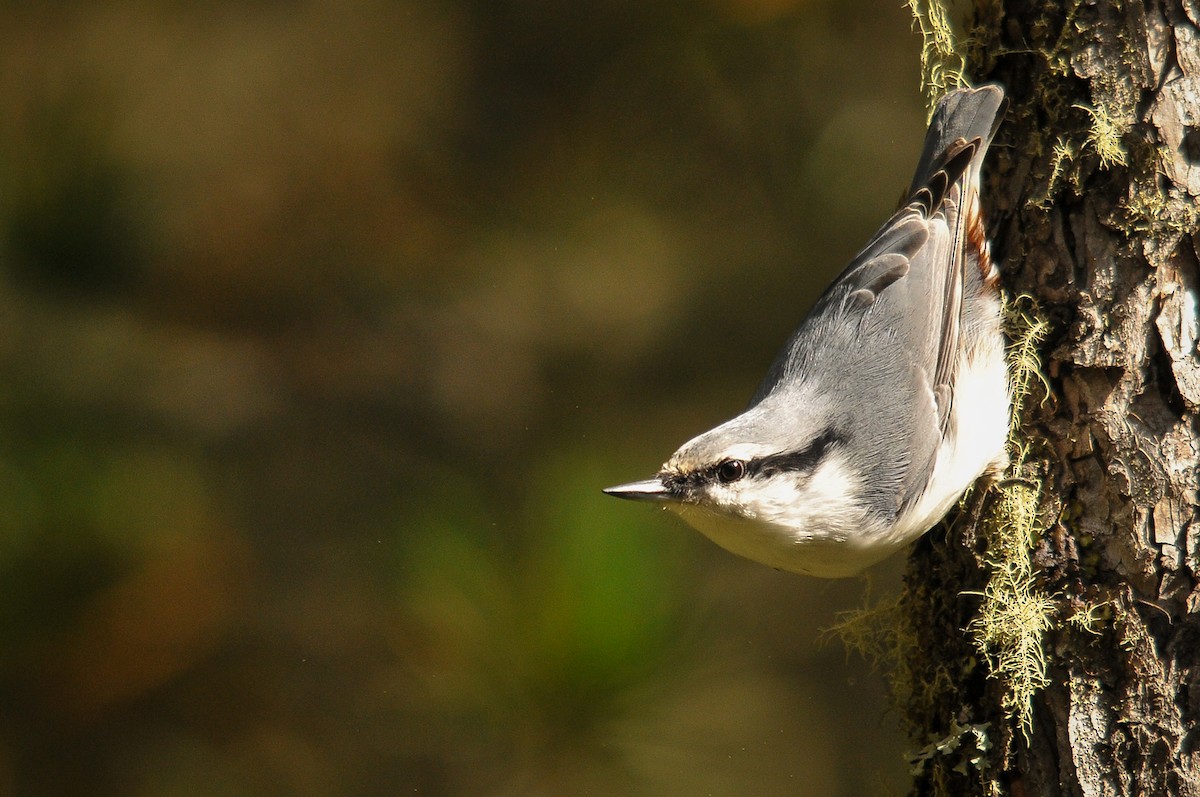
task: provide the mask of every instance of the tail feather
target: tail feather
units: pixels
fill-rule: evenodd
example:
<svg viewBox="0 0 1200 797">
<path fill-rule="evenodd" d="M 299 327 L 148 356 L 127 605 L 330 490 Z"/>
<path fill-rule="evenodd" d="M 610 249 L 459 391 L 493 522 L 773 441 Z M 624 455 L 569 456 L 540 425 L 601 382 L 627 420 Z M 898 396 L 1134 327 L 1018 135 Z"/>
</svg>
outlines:
<svg viewBox="0 0 1200 797">
<path fill-rule="evenodd" d="M 949 93 L 940 100 L 929 126 L 922 153 L 911 184 L 910 193 L 914 193 L 927 185 L 957 151 L 960 141 L 969 143 L 979 138 L 983 143 L 975 151 L 980 155 L 985 152 L 1001 121 L 1001 111 L 1005 101 L 1003 91 L 998 84 L 986 84 L 976 88 L 960 88 Z M 971 164 L 971 170 L 977 175 L 983 158 L 978 156 Z"/>
</svg>

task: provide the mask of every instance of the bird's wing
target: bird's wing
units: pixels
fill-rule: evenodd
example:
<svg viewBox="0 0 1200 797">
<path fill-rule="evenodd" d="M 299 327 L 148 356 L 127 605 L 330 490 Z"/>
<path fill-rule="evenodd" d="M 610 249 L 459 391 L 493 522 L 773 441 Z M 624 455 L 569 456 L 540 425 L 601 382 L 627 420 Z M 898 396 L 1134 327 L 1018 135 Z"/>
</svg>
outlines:
<svg viewBox="0 0 1200 797">
<path fill-rule="evenodd" d="M 964 282 L 972 219 L 967 214 L 978 212 L 977 190 L 983 155 L 997 127 L 1004 93 L 995 85 L 954 91 L 944 97 L 933 115 L 908 198 L 828 288 L 777 357 L 752 400 L 752 407 L 778 396 L 779 418 L 798 412 L 827 414 L 830 423 L 854 424 L 844 455 L 857 459 L 857 466 L 872 473 L 867 496 L 881 514 L 893 513 L 920 496 L 926 485 L 948 426 L 960 343 Z M 806 406 L 793 407 L 800 395 L 783 387 L 821 383 L 802 397 Z"/>
</svg>

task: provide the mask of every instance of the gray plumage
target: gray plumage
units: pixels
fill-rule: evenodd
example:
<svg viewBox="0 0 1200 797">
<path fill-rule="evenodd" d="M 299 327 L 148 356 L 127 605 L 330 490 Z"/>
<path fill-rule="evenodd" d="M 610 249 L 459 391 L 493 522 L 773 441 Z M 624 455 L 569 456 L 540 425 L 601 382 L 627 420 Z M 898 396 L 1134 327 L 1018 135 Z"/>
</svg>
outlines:
<svg viewBox="0 0 1200 797">
<path fill-rule="evenodd" d="M 879 517 L 892 520 L 925 484 L 948 417 L 954 374 L 950 356 L 958 350 L 964 281 L 976 295 L 985 287 L 966 271 L 967 229 L 961 199 L 977 190 L 983 158 L 998 125 L 1004 94 L 996 85 L 959 90 L 946 94 L 935 111 L 905 205 L 890 218 L 822 295 L 776 359 L 751 402 L 751 408 L 767 400 L 783 381 L 830 379 L 816 391 L 823 394 L 847 393 L 877 411 L 854 418 L 836 404 L 825 408 L 821 423 L 843 431 L 847 457 L 870 467 L 874 476 L 867 497 Z M 901 413 L 921 422 L 899 427 L 889 420 Z M 928 312 L 912 313 L 913 306 L 928 306 Z M 966 310 L 974 309 L 969 296 Z"/>
<path fill-rule="evenodd" d="M 661 500 L 728 549 L 777 567 L 819 575 L 846 575 L 874 562 L 929 527 L 982 471 L 1002 463 L 1009 400 L 1000 331 L 997 275 L 989 259 L 978 198 L 981 165 L 997 126 L 1004 95 L 997 85 L 949 92 L 936 108 L 905 204 L 880 229 L 822 295 L 773 363 L 744 413 L 682 445 L 654 479 L 608 490 L 619 497 Z"/>
</svg>

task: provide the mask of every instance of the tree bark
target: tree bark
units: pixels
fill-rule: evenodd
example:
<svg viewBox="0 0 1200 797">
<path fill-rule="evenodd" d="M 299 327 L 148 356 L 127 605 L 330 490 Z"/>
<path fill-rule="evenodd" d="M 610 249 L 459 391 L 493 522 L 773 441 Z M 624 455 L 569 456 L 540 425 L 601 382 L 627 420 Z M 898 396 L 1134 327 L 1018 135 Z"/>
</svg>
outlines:
<svg viewBox="0 0 1200 797">
<path fill-rule="evenodd" d="M 998 80 L 1012 102 L 985 171 L 989 230 L 1009 294 L 1032 296 L 1049 332 L 1038 349 L 1046 383 L 1028 382 L 1010 478 L 978 493 L 948 530 L 927 535 L 911 556 L 900 608 L 907 628 L 898 661 L 901 710 L 917 745 L 913 794 L 1114 795 L 1200 795 L 1200 525 L 1197 521 L 1197 471 L 1200 466 L 1200 361 L 1197 356 L 1200 211 L 1200 0 L 994 0 L 977 4 L 966 71 L 977 81 Z"/>
</svg>

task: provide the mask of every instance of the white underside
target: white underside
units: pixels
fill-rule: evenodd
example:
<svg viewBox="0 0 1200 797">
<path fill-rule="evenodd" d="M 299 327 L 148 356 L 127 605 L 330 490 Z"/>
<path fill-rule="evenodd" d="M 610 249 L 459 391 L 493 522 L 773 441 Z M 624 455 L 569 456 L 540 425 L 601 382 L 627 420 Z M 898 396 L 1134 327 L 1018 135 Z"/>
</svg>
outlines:
<svg viewBox="0 0 1200 797">
<path fill-rule="evenodd" d="M 1000 471 L 1007 462 L 1006 444 L 1009 422 L 1009 396 L 1007 370 L 1002 348 L 997 341 L 986 351 L 970 352 L 975 356 L 961 360 L 955 389 L 951 419 L 946 437 L 939 451 L 931 479 L 920 499 L 899 517 L 889 535 L 897 539 L 896 547 L 901 547 L 914 540 L 942 519 L 975 480 L 988 471 Z"/>
</svg>

